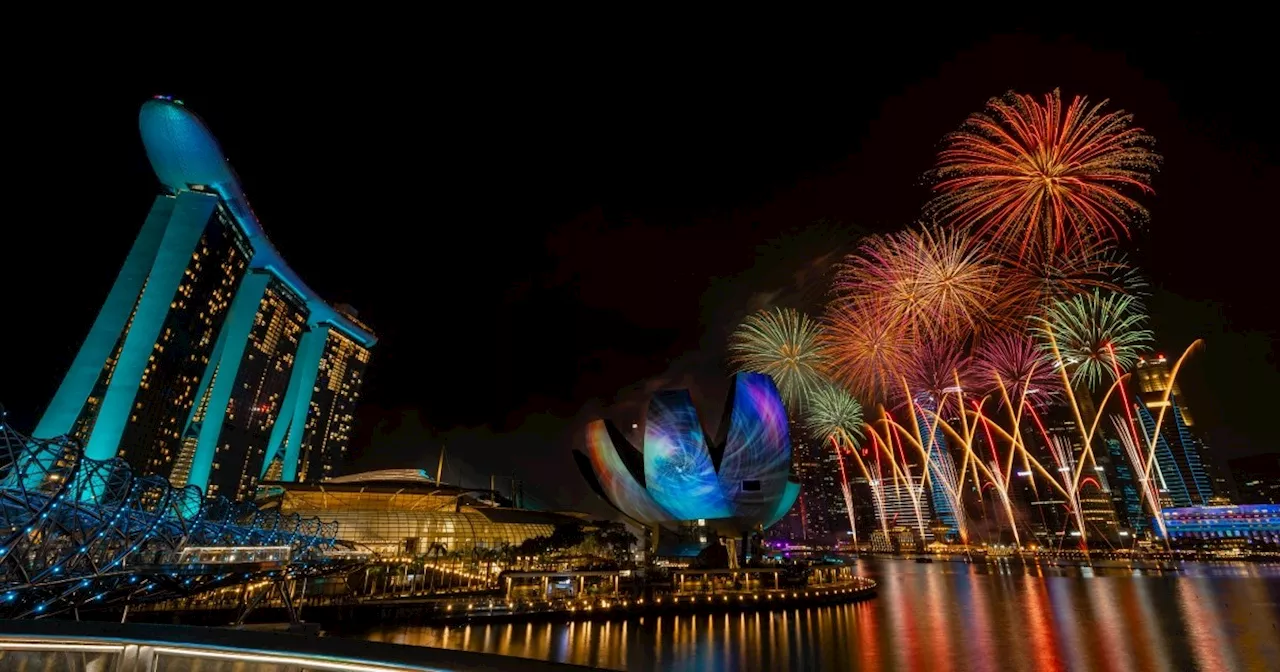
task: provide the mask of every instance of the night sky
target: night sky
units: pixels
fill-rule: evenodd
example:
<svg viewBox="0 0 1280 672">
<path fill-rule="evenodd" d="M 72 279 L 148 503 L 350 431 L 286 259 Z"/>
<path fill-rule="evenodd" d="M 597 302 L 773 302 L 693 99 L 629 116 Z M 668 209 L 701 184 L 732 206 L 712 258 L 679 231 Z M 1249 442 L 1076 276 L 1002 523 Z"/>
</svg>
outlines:
<svg viewBox="0 0 1280 672">
<path fill-rule="evenodd" d="M 1196 336 L 1208 342 L 1184 372 L 1184 393 L 1216 452 L 1230 457 L 1275 449 L 1274 416 L 1280 388 L 1275 340 L 1277 139 L 1270 88 L 1273 58 L 1260 34 L 1134 31 L 1094 36 L 1023 30 L 996 34 L 858 29 L 843 36 L 741 36 L 693 49 L 673 41 L 570 37 L 533 39 L 501 34 L 399 52 L 292 49 L 285 60 L 242 64 L 85 58 L 63 72 L 28 72 L 10 84 L 8 163 L 23 172 L 8 181 L 2 265 L 5 316 L 0 397 L 20 429 L 31 429 L 86 333 L 157 191 L 137 133 L 137 107 L 153 94 L 173 94 L 202 116 L 221 140 L 270 236 L 294 268 L 324 297 L 353 305 L 381 337 L 370 369 L 350 469 L 420 466 L 434 472 L 442 443 L 457 464 L 446 479 L 522 476 L 537 503 L 599 510 L 569 458 L 586 421 L 602 412 L 630 424 L 647 390 L 690 385 L 707 418 L 718 418 L 726 383 L 725 337 L 747 312 L 772 303 L 820 311 L 833 262 L 864 232 L 889 231 L 913 221 L 929 194 L 922 179 L 944 134 L 1005 90 L 1109 98 L 1155 136 L 1165 162 L 1148 203 L 1152 223 L 1126 246 L 1152 282 L 1151 317 L 1164 353 L 1175 357 Z"/>
</svg>

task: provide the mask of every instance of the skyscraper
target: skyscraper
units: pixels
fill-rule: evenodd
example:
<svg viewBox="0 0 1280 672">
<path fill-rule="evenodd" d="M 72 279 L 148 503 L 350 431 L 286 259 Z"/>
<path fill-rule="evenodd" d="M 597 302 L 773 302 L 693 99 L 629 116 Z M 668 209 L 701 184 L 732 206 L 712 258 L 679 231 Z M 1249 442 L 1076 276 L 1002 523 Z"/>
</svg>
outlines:
<svg viewBox="0 0 1280 672">
<path fill-rule="evenodd" d="M 952 502 L 952 493 L 958 493 L 959 480 L 954 459 L 950 452 L 943 430 L 936 418 L 932 399 L 918 399 L 917 404 L 928 411 L 916 415 L 919 432 L 929 459 L 930 500 L 934 517 L 947 529 L 948 534 L 959 535 L 960 529 L 956 508 Z"/>
<path fill-rule="evenodd" d="M 829 444 L 812 439 L 798 422 L 790 420 L 793 471 L 801 485 L 800 499 L 780 524 L 778 533 L 796 542 L 805 542 L 812 545 L 827 545 L 835 542 L 849 529 L 840 487 L 838 456 Z"/>
<path fill-rule="evenodd" d="M 1162 353 L 1150 358 L 1141 358 L 1134 369 L 1141 400 L 1148 410 L 1153 413 L 1158 413 L 1158 409 L 1169 404 L 1164 399 L 1165 393 L 1172 386 L 1170 399 L 1182 399 L 1182 393 L 1176 380 L 1172 378 L 1172 369 L 1167 359 Z M 1183 404 L 1179 403 L 1183 421 L 1188 427 L 1195 426 L 1191 415 Z"/>
<path fill-rule="evenodd" d="M 1161 499 L 1167 498 L 1172 507 L 1209 506 L 1214 495 L 1211 478 L 1203 462 L 1204 446 L 1184 422 L 1180 405 L 1171 397 L 1171 403 L 1160 425 L 1155 447 L 1156 473 Z M 1135 404 L 1141 427 L 1147 438 L 1155 434 L 1159 410 L 1154 414 L 1143 404 Z"/>
<path fill-rule="evenodd" d="M 259 478 L 278 460 L 283 481 L 328 474 L 349 439 L 351 415 L 375 335 L 349 313 L 328 306 L 292 271 L 267 238 L 215 138 L 203 122 L 180 102 L 161 97 L 145 102 L 140 113 L 140 129 L 146 153 L 162 187 L 88 335 L 36 429 L 37 438 L 72 434 L 84 443 L 86 456 L 93 459 L 124 458 L 139 473 L 159 474 L 236 500 L 250 496 Z M 317 381 L 322 366 L 327 374 Z"/>
<path fill-rule="evenodd" d="M 1104 440 L 1109 458 L 1105 465 L 1109 479 L 1113 505 L 1121 525 L 1139 536 L 1150 530 L 1148 515 L 1144 510 L 1138 483 L 1121 441 L 1111 437 L 1105 437 Z"/>
</svg>

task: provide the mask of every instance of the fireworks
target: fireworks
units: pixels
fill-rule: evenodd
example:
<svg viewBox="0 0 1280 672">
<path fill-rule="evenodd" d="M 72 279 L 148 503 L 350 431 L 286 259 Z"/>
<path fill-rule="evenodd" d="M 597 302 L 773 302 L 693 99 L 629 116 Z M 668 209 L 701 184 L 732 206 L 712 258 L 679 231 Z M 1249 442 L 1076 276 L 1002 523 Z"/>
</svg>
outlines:
<svg viewBox="0 0 1280 672">
<path fill-rule="evenodd" d="M 775 308 L 771 310 L 761 310 L 750 316 L 735 330 L 729 345 L 733 360 L 739 370 L 763 373 L 771 376 L 788 408 L 797 409 L 825 382 L 824 372 L 828 364 L 828 351 L 821 338 L 820 324 L 794 309 Z"/>
<path fill-rule="evenodd" d="M 1042 316 L 1046 309 L 1056 303 L 1096 289 L 1127 294 L 1137 295 L 1145 285 L 1145 281 L 1126 259 L 1103 241 L 1094 238 L 1062 249 L 1034 249 L 1021 258 L 1007 251 L 1001 257 L 1004 268 L 1003 278 L 1009 302 L 1009 325 L 1026 327 L 1016 323 L 1030 316 Z"/>
<path fill-rule="evenodd" d="M 970 377 L 970 360 L 959 343 L 940 341 L 919 342 L 912 356 L 912 365 L 906 376 L 906 383 L 916 403 L 925 405 L 930 411 L 941 413 L 956 406 L 967 392 L 972 392 Z"/>
<path fill-rule="evenodd" d="M 863 243 L 858 253 L 847 258 L 838 272 L 836 290 L 842 297 L 868 302 L 874 309 L 877 320 L 903 323 L 917 336 L 952 336 L 986 326 L 999 304 L 999 269 L 984 249 L 966 234 L 937 228 L 919 230 L 910 230 L 887 236 L 874 236 Z"/>
<path fill-rule="evenodd" d="M 1002 333 L 984 341 L 974 354 L 974 377 L 981 393 L 1000 397 L 1001 384 L 1009 397 L 1009 403 L 1017 405 L 1024 400 L 1036 406 L 1043 406 L 1062 395 L 1061 380 L 1049 356 L 1028 336 L 1017 333 Z"/>
<path fill-rule="evenodd" d="M 848 438 L 862 437 L 863 414 L 861 404 L 844 389 L 834 384 L 828 383 L 818 387 L 813 396 L 809 398 L 804 420 L 805 426 L 813 436 L 825 438 L 843 434 Z"/>
<path fill-rule="evenodd" d="M 882 398 L 900 389 L 902 376 L 910 367 L 914 340 L 902 323 L 882 318 L 865 303 L 841 303 L 832 306 L 827 315 L 824 333 L 831 355 L 831 370 L 834 377 L 856 394 L 867 400 Z"/>
<path fill-rule="evenodd" d="M 848 457 L 867 480 L 883 533 L 889 534 L 885 494 L 908 492 L 920 531 L 924 534 L 923 496 L 952 511 L 957 532 L 968 539 L 964 492 L 994 487 L 1016 546 L 1022 537 L 1010 492 L 1023 479 L 1065 507 L 1083 547 L 1102 531 L 1084 509 L 1090 497 L 1082 488 L 1106 487 L 1093 457 L 1103 411 L 1119 404 L 1129 423 L 1112 422 L 1141 481 L 1152 471 L 1156 440 L 1138 435 L 1122 379 L 1153 340 L 1142 305 L 1143 278 L 1115 246 L 1147 214 L 1135 197 L 1151 192 L 1150 181 L 1161 160 L 1129 115 L 1077 97 L 1064 105 L 1056 91 L 1041 98 L 1011 93 L 992 102 L 946 139 L 937 163 L 935 197 L 925 211 L 933 223 L 867 239 L 838 265 L 832 299 L 820 325 L 794 310 L 758 312 L 738 328 L 730 345 L 736 367 L 771 374 L 794 415 L 814 437 L 829 441 L 840 457 L 842 491 L 855 541 L 854 499 L 843 461 Z M 1071 410 L 1079 441 L 1041 419 L 1051 408 Z M 876 408 L 877 419 L 864 424 L 863 403 Z M 1159 516 L 1157 499 L 1144 489 L 1149 506 Z"/>
<path fill-rule="evenodd" d="M 1064 109 L 1057 89 L 1038 102 L 1033 96 L 1011 93 L 988 102 L 986 112 L 971 115 L 959 130 L 947 137 L 938 158 L 936 191 L 940 193 L 929 208 L 940 218 L 963 227 L 977 226 L 980 233 L 1018 250 L 1019 257 L 1035 247 L 1062 248 L 1088 238 L 1114 239 L 1127 234 L 1129 222 L 1146 216 L 1145 210 L 1129 193 L 1150 191 L 1150 175 L 1158 168 L 1160 156 L 1150 149 L 1151 139 L 1139 128 L 1131 126 L 1131 114 L 1103 111 L 1107 101 L 1090 106 L 1086 98 L 1077 97 Z"/>
<path fill-rule="evenodd" d="M 1085 383 L 1092 390 L 1105 378 L 1114 378 L 1117 371 L 1128 370 L 1136 364 L 1141 353 L 1149 349 L 1153 334 L 1143 326 L 1148 318 L 1134 296 L 1096 291 L 1056 303 L 1049 309 L 1043 324 L 1034 330 L 1042 337 L 1042 347 L 1051 354 L 1055 343 L 1062 363 L 1070 368 L 1072 384 Z"/>
</svg>

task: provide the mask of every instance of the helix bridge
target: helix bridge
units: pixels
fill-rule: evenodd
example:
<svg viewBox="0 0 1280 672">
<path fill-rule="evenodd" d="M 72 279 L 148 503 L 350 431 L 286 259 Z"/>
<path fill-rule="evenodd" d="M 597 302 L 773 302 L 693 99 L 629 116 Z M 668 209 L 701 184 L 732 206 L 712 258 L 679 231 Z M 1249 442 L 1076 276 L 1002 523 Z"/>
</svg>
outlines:
<svg viewBox="0 0 1280 672">
<path fill-rule="evenodd" d="M 83 609 L 114 608 L 193 595 L 210 590 L 265 580 L 283 582 L 332 571 L 342 554 L 334 552 L 337 523 L 260 508 L 251 503 L 205 498 L 197 486 L 175 487 L 163 476 L 139 476 L 119 457 L 103 461 L 87 458 L 75 438 L 32 439 L 9 428 L 0 408 L 0 618 L 41 618 Z"/>
</svg>

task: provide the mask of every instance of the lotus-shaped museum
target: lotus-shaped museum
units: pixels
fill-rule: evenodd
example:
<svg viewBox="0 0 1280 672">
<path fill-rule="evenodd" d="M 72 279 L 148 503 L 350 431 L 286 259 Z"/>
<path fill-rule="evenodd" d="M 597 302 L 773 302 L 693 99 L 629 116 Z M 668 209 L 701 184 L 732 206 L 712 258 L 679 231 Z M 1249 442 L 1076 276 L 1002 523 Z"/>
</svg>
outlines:
<svg viewBox="0 0 1280 672">
<path fill-rule="evenodd" d="M 800 494 L 800 486 L 791 473 L 791 447 L 787 414 L 772 378 L 764 374 L 741 373 L 735 375 L 716 440 L 709 441 L 687 389 L 659 392 L 650 399 L 643 428 L 643 451 L 635 449 L 611 421 L 598 419 L 587 426 L 586 454 L 575 450 L 575 459 L 593 489 L 618 510 L 641 524 L 676 529 L 699 523 L 730 538 L 772 526 L 788 512 Z"/>
</svg>

